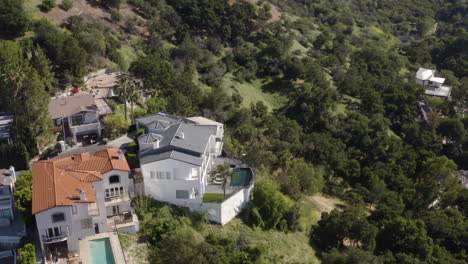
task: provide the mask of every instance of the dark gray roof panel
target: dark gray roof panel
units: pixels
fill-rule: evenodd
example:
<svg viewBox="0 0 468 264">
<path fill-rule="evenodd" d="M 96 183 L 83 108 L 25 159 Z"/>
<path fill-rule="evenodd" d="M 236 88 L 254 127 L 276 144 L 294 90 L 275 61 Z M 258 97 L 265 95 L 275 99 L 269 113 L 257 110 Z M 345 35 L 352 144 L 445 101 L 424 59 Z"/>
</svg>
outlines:
<svg viewBox="0 0 468 264">
<path fill-rule="evenodd" d="M 147 133 L 149 134 L 144 134 L 139 137 L 138 138 L 138 142 L 145 143 L 153 143 L 157 141 L 157 140 L 161 141 L 165 138 L 163 136 L 158 134 L 152 133 Z"/>
<path fill-rule="evenodd" d="M 158 149 L 147 149 L 140 151 L 139 156 L 141 164 L 152 162 L 168 158 L 172 158 L 193 164 L 201 164 L 201 158 L 209 143 L 210 136 L 216 135 L 217 126 L 201 125 L 179 117 L 163 113 L 159 113 L 139 118 L 136 121 L 150 129 L 150 133 L 140 136 L 138 140 L 144 143 L 151 143 L 158 139 L 160 140 Z"/>
<path fill-rule="evenodd" d="M 201 166 L 201 165 L 203 161 L 202 157 L 192 155 L 174 150 L 169 150 L 171 151 L 167 151 L 159 153 L 149 153 L 149 155 L 140 155 L 140 164 L 145 164 L 163 160 L 170 158 L 191 164 L 198 165 L 196 166 Z"/>
</svg>

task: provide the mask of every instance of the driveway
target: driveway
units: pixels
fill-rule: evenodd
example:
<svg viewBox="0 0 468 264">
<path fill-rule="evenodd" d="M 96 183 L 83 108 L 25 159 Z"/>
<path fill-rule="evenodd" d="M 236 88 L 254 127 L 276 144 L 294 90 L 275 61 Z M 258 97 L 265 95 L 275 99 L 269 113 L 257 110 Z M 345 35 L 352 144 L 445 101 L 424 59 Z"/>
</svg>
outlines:
<svg viewBox="0 0 468 264">
<path fill-rule="evenodd" d="M 88 152 L 91 154 L 93 154 L 97 151 L 109 148 L 114 148 L 125 149 L 133 140 L 133 136 L 135 133 L 135 131 L 132 132 L 114 140 L 110 141 L 106 144 L 102 144 L 98 143 L 79 147 L 75 147 L 71 148 L 64 152 L 59 154 L 58 156 L 61 157 L 71 156 L 71 155 L 83 153 Z"/>
</svg>

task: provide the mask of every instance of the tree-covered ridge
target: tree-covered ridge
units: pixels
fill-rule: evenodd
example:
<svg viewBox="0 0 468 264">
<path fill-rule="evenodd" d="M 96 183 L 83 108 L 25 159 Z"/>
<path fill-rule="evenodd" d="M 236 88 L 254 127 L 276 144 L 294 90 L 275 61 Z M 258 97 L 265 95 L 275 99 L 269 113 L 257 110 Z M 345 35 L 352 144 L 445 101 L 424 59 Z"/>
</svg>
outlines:
<svg viewBox="0 0 468 264">
<path fill-rule="evenodd" d="M 69 86 L 80 86 L 84 75 L 89 71 L 109 65 L 143 79 L 146 87 L 154 96 L 146 102 L 146 110 L 135 115 L 165 111 L 182 116 L 203 115 L 226 124 L 225 146 L 228 151 L 259 171 L 261 175 L 255 187 L 253 201 L 242 217 L 245 224 L 254 229 L 310 233 L 310 245 L 320 250 L 322 263 L 466 263 L 467 233 L 467 190 L 462 188 L 455 170 L 468 168 L 467 119 L 460 115 L 468 100 L 466 11 L 467 1 L 394 1 L 259 1 L 255 4 L 245 1 L 193 0 L 133 0 L 128 2 L 147 20 L 141 23 L 149 33 L 144 39 L 132 30 L 132 22 L 127 23 L 126 34 L 95 24 L 88 24 L 79 16 L 70 16 L 62 26 L 40 19 L 8 20 L 9 16 L 16 14 L 27 16 L 16 4 L 0 6 L 0 19 L 17 24 L 20 40 L 0 42 L 0 110 L 15 113 L 16 141 L 24 144 L 33 157 L 36 143 L 47 138 L 49 126 L 46 107 L 50 95 Z M 226 237 L 205 235 L 196 221 L 175 209 L 147 201 L 150 206 L 138 209 L 142 220 L 142 237 L 151 244 L 151 263 L 281 263 L 282 259 L 270 260 L 262 249 L 245 242 L 241 234 Z M 452 100 L 425 97 L 423 88 L 414 83 L 414 74 L 419 67 L 437 69 L 453 88 Z M 353 206 L 323 214 L 318 224 L 308 220 L 301 205 L 304 197 L 318 192 L 339 197 Z M 275 94 L 284 99 L 276 109 L 268 108 L 261 100 L 246 107 L 241 105 L 246 96 L 234 84 L 245 84 L 252 87 L 258 83 L 259 94 Z M 433 109 L 426 123 L 415 122 L 418 116 L 416 104 L 425 101 Z M 279 21 L 270 21 L 270 3 L 282 8 L 283 16 Z M 120 125 L 114 129 L 116 134 L 125 129 L 125 121 L 112 116 L 105 123 Z M 101 6 L 109 12 L 118 12 L 120 1 L 104 1 Z M 420 38 L 403 44 L 394 36 L 416 35 Z M 135 51 L 133 60 L 122 51 L 130 47 Z M 0 27 L 2 34 L 10 38 L 14 32 Z M 184 246 L 184 254 L 173 251 Z"/>
</svg>

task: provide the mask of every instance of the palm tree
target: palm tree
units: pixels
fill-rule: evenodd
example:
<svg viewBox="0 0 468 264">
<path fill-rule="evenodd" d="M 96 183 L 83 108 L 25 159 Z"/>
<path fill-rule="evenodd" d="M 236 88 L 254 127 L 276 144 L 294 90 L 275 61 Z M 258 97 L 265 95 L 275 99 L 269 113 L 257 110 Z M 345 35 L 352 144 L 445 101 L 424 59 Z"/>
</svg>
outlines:
<svg viewBox="0 0 468 264">
<path fill-rule="evenodd" d="M 228 179 L 232 179 L 233 172 L 230 169 L 229 165 L 223 164 L 219 164 L 211 173 L 212 175 L 216 175 L 222 177 L 222 184 L 224 195 L 225 197 L 226 195 L 226 187 L 228 180 Z"/>
<path fill-rule="evenodd" d="M 127 102 L 129 95 L 131 84 L 129 79 L 127 75 L 126 74 L 122 74 L 124 75 L 121 75 L 119 80 L 117 84 L 114 88 L 115 88 L 115 92 L 120 99 L 124 100 L 124 112 L 125 120 L 127 120 Z"/>
<path fill-rule="evenodd" d="M 133 103 L 138 100 L 139 92 L 139 91 L 138 87 L 131 82 L 131 80 L 127 74 L 123 74 L 120 78 L 117 85 L 115 87 L 115 91 L 118 97 L 124 100 L 124 110 L 125 120 L 127 120 L 127 101 L 129 101 L 130 99 L 131 105 L 131 116 L 132 121 L 131 121 L 133 124 Z"/>
<path fill-rule="evenodd" d="M 134 103 L 138 101 L 140 97 L 140 91 L 137 85 L 132 84 L 132 85 L 129 92 L 129 100 L 131 104 L 131 122 L 132 126 L 135 122 L 134 114 Z"/>
</svg>

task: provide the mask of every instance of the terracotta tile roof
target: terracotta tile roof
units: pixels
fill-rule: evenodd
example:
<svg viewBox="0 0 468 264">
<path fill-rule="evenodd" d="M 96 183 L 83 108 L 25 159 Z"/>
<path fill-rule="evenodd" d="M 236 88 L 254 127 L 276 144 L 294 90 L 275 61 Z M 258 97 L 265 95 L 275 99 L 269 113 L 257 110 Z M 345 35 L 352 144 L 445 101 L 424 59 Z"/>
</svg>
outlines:
<svg viewBox="0 0 468 264">
<path fill-rule="evenodd" d="M 33 179 L 32 190 L 33 194 L 32 211 L 33 214 L 58 206 L 70 206 L 74 203 L 92 203 L 96 202 L 92 182 L 102 180 L 103 174 L 112 170 L 131 171 L 122 152 L 117 149 L 107 149 L 102 151 L 97 152 L 93 155 L 86 153 L 77 154 L 70 157 L 57 158 L 49 160 L 37 161 L 33 163 Z M 79 189 L 85 190 L 86 195 L 86 200 L 80 200 Z"/>
</svg>

